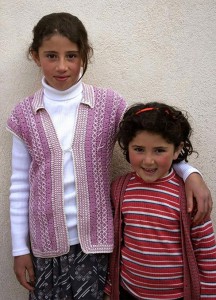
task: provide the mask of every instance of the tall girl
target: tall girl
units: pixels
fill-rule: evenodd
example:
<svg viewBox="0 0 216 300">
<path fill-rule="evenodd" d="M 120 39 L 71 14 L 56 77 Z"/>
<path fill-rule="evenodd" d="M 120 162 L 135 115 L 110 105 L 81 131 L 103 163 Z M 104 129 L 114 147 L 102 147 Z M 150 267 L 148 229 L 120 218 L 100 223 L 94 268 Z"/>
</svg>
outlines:
<svg viewBox="0 0 216 300">
<path fill-rule="evenodd" d="M 113 251 L 113 225 L 110 198 L 110 165 L 117 129 L 126 107 L 126 102 L 120 95 L 112 90 L 95 87 L 82 82 L 82 78 L 87 69 L 88 63 L 93 53 L 85 27 L 78 18 L 68 13 L 53 13 L 43 17 L 33 29 L 33 39 L 28 52 L 43 73 L 42 88 L 17 104 L 8 120 L 7 127 L 13 134 L 12 161 L 12 169 L 10 197 L 11 231 L 15 273 L 20 284 L 30 291 L 30 299 L 83 299 L 87 300 L 102 299 L 107 267 L 107 254 Z M 208 189 L 199 174 L 189 174 L 195 170 L 185 163 L 179 169 L 180 176 L 188 177 L 185 184 L 189 185 L 190 203 L 193 195 L 198 199 L 198 218 L 209 211 L 211 206 L 211 199 Z"/>
</svg>

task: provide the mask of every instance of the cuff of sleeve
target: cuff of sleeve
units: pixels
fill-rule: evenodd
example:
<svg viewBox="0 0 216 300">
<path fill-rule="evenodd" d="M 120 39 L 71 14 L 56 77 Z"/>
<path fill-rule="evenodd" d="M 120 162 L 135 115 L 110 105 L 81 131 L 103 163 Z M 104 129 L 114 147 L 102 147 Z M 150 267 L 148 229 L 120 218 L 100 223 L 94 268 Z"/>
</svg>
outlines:
<svg viewBox="0 0 216 300">
<path fill-rule="evenodd" d="M 177 164 L 174 164 L 173 167 L 177 173 L 183 180 L 185 182 L 189 175 L 191 175 L 193 173 L 198 173 L 202 178 L 202 175 L 197 169 L 193 167 L 189 164 L 184 161 L 181 162 Z"/>
<path fill-rule="evenodd" d="M 28 248 L 24 248 L 24 249 L 17 250 L 13 250 L 12 253 L 12 254 L 14 257 L 17 256 L 25 255 L 30 253 L 30 250 Z"/>
<path fill-rule="evenodd" d="M 195 168 L 191 167 L 190 169 L 186 171 L 183 175 L 183 181 L 185 182 L 189 176 L 193 173 L 198 173 L 202 178 L 202 174 Z"/>
</svg>

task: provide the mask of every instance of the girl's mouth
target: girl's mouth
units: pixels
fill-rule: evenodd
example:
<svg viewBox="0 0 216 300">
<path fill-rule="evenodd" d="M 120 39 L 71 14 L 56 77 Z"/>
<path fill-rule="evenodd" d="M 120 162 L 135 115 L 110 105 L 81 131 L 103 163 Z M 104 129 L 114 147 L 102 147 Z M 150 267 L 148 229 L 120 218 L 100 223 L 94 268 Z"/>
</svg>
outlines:
<svg viewBox="0 0 216 300">
<path fill-rule="evenodd" d="M 142 168 L 146 173 L 151 174 L 155 173 L 157 169 L 156 168 L 152 169 L 148 168 Z"/>
<path fill-rule="evenodd" d="M 60 81 L 64 81 L 68 79 L 68 76 L 55 76 L 55 79 Z"/>
</svg>

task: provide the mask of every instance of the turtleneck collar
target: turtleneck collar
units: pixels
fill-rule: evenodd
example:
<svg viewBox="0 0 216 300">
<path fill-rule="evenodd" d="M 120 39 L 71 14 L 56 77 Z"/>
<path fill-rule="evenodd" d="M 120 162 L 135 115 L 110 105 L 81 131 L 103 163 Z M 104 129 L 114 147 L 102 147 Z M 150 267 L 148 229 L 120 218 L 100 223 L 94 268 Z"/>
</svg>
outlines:
<svg viewBox="0 0 216 300">
<path fill-rule="evenodd" d="M 81 93 L 83 89 L 81 80 L 74 85 L 68 89 L 63 91 L 58 90 L 48 85 L 45 80 L 45 77 L 43 77 L 42 80 L 42 85 L 44 89 L 44 93 L 45 97 L 51 100 L 58 101 L 64 101 L 75 98 L 76 97 Z"/>
</svg>

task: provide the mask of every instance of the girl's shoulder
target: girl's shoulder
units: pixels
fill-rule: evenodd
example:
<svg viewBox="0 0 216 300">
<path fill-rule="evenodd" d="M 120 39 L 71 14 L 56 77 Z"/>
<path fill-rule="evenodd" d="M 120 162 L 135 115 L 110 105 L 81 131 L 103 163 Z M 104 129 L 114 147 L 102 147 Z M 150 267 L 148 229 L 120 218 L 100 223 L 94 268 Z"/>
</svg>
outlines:
<svg viewBox="0 0 216 300">
<path fill-rule="evenodd" d="M 132 173 L 128 173 L 126 174 L 118 177 L 112 182 L 111 187 L 111 202 L 113 207 L 117 208 L 117 207 L 123 200 L 124 195 L 129 181 L 132 176 Z"/>
<path fill-rule="evenodd" d="M 17 104 L 14 107 L 12 111 L 12 113 L 16 112 L 18 110 L 22 107 L 25 107 L 26 105 L 30 105 L 30 106 L 34 104 L 36 106 L 40 105 L 42 103 L 43 95 L 43 89 L 40 89 L 32 94 L 25 97 L 25 98 L 18 100 Z"/>
<path fill-rule="evenodd" d="M 112 181 L 111 185 L 111 189 L 114 190 L 121 190 L 125 185 L 126 187 L 129 181 L 133 175 L 133 172 L 128 172 L 130 173 L 127 173 L 123 175 L 119 176 Z"/>
<path fill-rule="evenodd" d="M 87 92 L 93 92 L 93 93 L 98 95 L 99 94 L 104 95 L 105 93 L 105 95 L 113 97 L 114 95 L 119 97 L 123 99 L 123 97 L 120 93 L 113 89 L 108 87 L 102 87 L 88 84 L 84 83 L 83 82 L 84 93 Z"/>
<path fill-rule="evenodd" d="M 97 110 L 100 110 L 100 114 L 106 114 L 107 117 L 109 114 L 113 115 L 117 114 L 119 119 L 121 119 L 122 115 L 124 112 L 127 106 L 127 104 L 124 98 L 117 92 L 110 88 L 97 87 L 97 86 L 90 85 L 83 83 L 83 103 L 88 105 L 88 106 Z"/>
<path fill-rule="evenodd" d="M 97 86 L 93 84 L 88 84 L 83 82 L 83 84 L 82 82 L 84 88 L 91 88 L 96 91 L 109 91 L 115 93 L 117 93 L 114 89 L 106 87 Z"/>
</svg>

